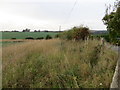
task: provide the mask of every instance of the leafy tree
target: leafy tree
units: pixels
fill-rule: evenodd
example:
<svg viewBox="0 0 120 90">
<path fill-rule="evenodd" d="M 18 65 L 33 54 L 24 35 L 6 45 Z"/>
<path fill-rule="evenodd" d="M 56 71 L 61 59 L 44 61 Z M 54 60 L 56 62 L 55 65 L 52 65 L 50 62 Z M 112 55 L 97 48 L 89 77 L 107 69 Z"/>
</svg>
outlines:
<svg viewBox="0 0 120 90">
<path fill-rule="evenodd" d="M 30 29 L 27 29 L 26 27 L 26 29 L 21 32 L 30 32 Z"/>
<path fill-rule="evenodd" d="M 103 17 L 103 21 L 106 26 L 107 24 L 107 29 L 109 32 L 109 36 L 111 40 L 111 41 L 115 43 L 117 40 L 116 39 L 120 34 L 120 1 L 116 1 L 112 11 L 111 11 L 110 7 L 107 7 L 105 16 Z"/>
</svg>

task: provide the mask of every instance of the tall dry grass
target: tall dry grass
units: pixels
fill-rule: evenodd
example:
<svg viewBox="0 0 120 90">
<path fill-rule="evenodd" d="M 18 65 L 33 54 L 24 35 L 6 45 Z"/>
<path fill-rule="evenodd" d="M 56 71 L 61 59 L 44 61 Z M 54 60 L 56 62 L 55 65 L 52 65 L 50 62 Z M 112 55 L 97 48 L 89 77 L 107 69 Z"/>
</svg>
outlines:
<svg viewBox="0 0 120 90">
<path fill-rule="evenodd" d="M 42 88 L 93 88 L 100 87 L 109 88 L 111 82 L 115 67 L 117 59 L 117 54 L 105 46 L 101 46 L 99 41 L 95 40 L 90 40 L 86 42 L 80 41 L 81 42 L 67 41 L 62 41 L 58 39 L 54 40 L 49 40 L 35 41 L 17 44 L 2 48 L 2 56 L 3 64 L 2 62 L 3 68 L 3 86 L 4 88 L 9 87 L 16 88 L 21 87 Z"/>
</svg>

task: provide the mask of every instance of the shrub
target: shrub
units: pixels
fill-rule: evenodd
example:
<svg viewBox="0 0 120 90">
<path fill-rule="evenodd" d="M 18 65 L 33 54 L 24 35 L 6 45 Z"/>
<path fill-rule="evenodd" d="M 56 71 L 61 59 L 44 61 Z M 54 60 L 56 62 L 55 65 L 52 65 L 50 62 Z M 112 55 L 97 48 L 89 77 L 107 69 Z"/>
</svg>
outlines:
<svg viewBox="0 0 120 90">
<path fill-rule="evenodd" d="M 51 39 L 53 38 L 49 35 L 47 35 L 45 39 L 48 40 L 46 39 Z"/>
<path fill-rule="evenodd" d="M 56 33 L 55 38 L 59 38 L 59 36 L 61 35 L 57 34 Z"/>
<path fill-rule="evenodd" d="M 101 39 L 99 38 L 103 38 L 108 42 L 110 42 L 110 39 L 109 34 L 102 34 L 98 35 L 92 35 L 89 37 L 95 38 L 99 40 Z"/>
<path fill-rule="evenodd" d="M 62 33 L 61 36 L 61 38 L 69 40 L 75 39 L 76 40 L 84 40 L 90 35 L 89 28 L 81 26 L 79 27 L 74 27 L 71 29 Z"/>
<path fill-rule="evenodd" d="M 27 37 L 24 39 L 35 39 L 32 37 Z"/>
<path fill-rule="evenodd" d="M 38 40 L 45 39 L 42 37 L 37 37 L 39 38 L 35 38 Z"/>
<path fill-rule="evenodd" d="M 120 41 L 119 39 L 118 44 L 120 47 Z"/>
<path fill-rule="evenodd" d="M 17 39 L 15 38 L 10 38 L 13 39 Z"/>
<path fill-rule="evenodd" d="M 119 46 L 120 46 L 120 40 L 118 39 L 117 39 L 115 44 Z"/>
</svg>

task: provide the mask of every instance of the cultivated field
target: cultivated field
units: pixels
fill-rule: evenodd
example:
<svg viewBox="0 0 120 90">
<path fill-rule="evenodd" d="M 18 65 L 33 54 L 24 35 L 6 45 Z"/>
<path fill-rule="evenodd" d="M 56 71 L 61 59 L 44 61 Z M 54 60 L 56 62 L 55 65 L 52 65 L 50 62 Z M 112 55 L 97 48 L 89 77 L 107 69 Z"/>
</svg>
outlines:
<svg viewBox="0 0 120 90">
<path fill-rule="evenodd" d="M 20 39 L 25 39 L 27 37 L 34 37 L 32 38 L 44 37 L 45 39 L 46 35 L 49 35 L 53 37 L 57 34 L 59 33 L 49 32 L 2 32 L 1 36 L 2 35 L 1 37 L 0 35 L 0 39 L 9 39 L 13 38 Z M 0 31 L 0 33 L 1 33 L 1 32 Z"/>
<path fill-rule="evenodd" d="M 51 40 L 47 40 L 31 41 L 23 43 L 19 43 L 7 46 L 2 48 L 2 54 L 3 68 L 2 66 L 3 72 L 3 83 L 2 83 L 4 88 L 9 87 L 13 87 L 13 88 L 17 87 L 22 87 L 41 88 L 81 88 L 79 87 L 86 88 L 91 88 L 100 87 L 109 88 L 114 72 L 117 60 L 117 54 L 105 46 L 101 46 L 99 41 L 95 40 L 90 40 L 86 42 L 81 41 L 77 42 L 71 41 L 64 41 L 57 39 L 53 39 Z"/>
</svg>

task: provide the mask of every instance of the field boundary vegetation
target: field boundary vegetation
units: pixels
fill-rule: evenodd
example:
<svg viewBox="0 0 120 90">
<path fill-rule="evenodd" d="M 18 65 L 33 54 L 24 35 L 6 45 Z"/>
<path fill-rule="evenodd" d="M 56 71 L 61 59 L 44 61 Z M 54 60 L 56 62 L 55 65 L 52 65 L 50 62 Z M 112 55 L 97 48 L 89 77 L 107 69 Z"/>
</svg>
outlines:
<svg viewBox="0 0 120 90">
<path fill-rule="evenodd" d="M 31 88 L 109 88 L 112 81 L 112 79 L 117 60 L 117 54 L 113 51 L 109 49 L 105 46 L 101 46 L 100 41 L 96 40 L 80 41 L 82 40 L 75 42 L 77 41 L 54 39 L 50 40 L 44 40 L 28 42 L 14 45 L 8 46 L 2 48 L 3 52 L 3 87 L 5 88 L 9 87 L 10 88 L 26 88 L 24 87 Z"/>
</svg>

